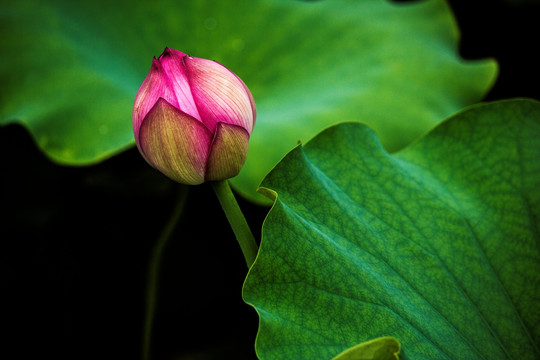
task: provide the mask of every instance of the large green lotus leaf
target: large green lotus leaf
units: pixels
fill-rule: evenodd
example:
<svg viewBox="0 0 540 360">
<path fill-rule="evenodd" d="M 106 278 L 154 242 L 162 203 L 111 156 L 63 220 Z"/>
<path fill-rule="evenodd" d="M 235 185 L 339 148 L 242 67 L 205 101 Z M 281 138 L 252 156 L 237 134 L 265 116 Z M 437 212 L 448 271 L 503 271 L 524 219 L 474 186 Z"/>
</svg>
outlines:
<svg viewBox="0 0 540 360">
<path fill-rule="evenodd" d="M 218 60 L 243 78 L 252 91 L 258 107 L 258 117 L 246 166 L 232 184 L 242 193 L 255 201 L 258 195 L 255 190 L 264 176 L 299 139 L 306 141 L 324 128 L 339 121 L 363 121 L 376 130 L 387 148 L 393 150 L 400 148 L 450 114 L 482 97 L 494 81 L 497 65 L 492 61 L 464 62 L 457 54 L 458 29 L 444 0 L 432 0 L 409 4 L 396 4 L 383 0 L 340 0 L 313 2 L 286 0 L 110 1 L 29 0 L 4 2 L 0 10 L 2 57 L 0 61 L 0 123 L 20 122 L 29 128 L 41 148 L 53 159 L 60 163 L 78 165 L 93 163 L 132 145 L 131 113 L 134 97 L 150 67 L 152 56 L 159 55 L 166 45 L 196 56 Z"/>
<path fill-rule="evenodd" d="M 256 347 L 260 359 L 328 360 L 355 344 L 383 336 L 392 336 L 401 342 L 403 359 L 539 359 L 540 337 L 540 103 L 526 99 L 475 106 L 450 118 L 416 143 L 395 155 L 389 155 L 369 127 L 356 123 L 339 124 L 326 130 L 304 146 L 297 147 L 282 160 L 263 182 L 266 193 L 275 196 L 275 203 L 264 224 L 261 249 L 244 285 L 244 297 L 260 314 L 260 326 Z"/>
</svg>

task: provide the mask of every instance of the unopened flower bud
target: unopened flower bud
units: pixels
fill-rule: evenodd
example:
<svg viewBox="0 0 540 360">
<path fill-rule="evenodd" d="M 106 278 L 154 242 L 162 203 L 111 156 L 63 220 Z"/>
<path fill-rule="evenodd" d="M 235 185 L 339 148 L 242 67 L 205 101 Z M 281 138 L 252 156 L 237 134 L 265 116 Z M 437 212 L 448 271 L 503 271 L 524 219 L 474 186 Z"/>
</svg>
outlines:
<svg viewBox="0 0 540 360">
<path fill-rule="evenodd" d="M 148 163 L 172 179 L 180 183 L 194 185 L 209 181 L 223 180 L 236 176 L 242 168 L 247 156 L 249 139 L 255 123 L 256 113 L 254 100 L 249 90 L 240 78 L 220 64 L 214 61 L 189 56 L 177 50 L 166 48 L 158 59 L 154 58 L 148 75 L 142 84 L 136 96 L 133 111 L 133 126 L 136 143 L 141 153 Z"/>
</svg>

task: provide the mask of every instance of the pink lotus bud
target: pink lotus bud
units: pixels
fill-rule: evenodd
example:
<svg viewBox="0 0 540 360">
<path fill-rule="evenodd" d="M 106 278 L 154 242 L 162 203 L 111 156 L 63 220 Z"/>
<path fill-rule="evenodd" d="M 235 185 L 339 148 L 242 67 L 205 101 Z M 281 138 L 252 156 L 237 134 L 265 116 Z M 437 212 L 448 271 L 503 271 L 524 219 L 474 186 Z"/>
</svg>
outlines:
<svg viewBox="0 0 540 360">
<path fill-rule="evenodd" d="M 177 50 L 166 48 L 158 59 L 154 58 L 148 75 L 142 84 L 135 98 L 133 113 L 133 127 L 137 146 L 147 162 L 170 178 L 180 183 L 194 185 L 209 181 L 223 180 L 236 176 L 242 168 L 247 156 L 249 139 L 255 123 L 256 113 L 255 105 L 252 95 L 241 79 L 229 70 L 217 62 L 189 56 Z"/>
</svg>

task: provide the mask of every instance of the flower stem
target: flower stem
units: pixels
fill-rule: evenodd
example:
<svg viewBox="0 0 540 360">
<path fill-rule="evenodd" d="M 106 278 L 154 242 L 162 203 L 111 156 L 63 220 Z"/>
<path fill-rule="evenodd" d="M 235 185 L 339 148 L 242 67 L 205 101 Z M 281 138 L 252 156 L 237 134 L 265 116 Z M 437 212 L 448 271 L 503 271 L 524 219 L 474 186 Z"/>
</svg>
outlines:
<svg viewBox="0 0 540 360">
<path fill-rule="evenodd" d="M 144 326 L 142 356 L 142 360 L 149 360 L 151 356 L 150 350 L 153 324 L 157 299 L 158 288 L 160 273 L 160 268 L 162 255 L 168 241 L 183 211 L 187 196 L 187 187 L 183 186 L 178 189 L 179 190 L 177 203 L 167 223 L 163 229 L 153 249 L 148 269 L 147 281 L 146 300 L 145 319 Z"/>
<path fill-rule="evenodd" d="M 215 182 L 211 183 L 220 203 L 231 226 L 245 258 L 248 267 L 249 269 L 254 262 L 258 251 L 258 247 L 256 242 L 231 189 L 227 180 Z"/>
</svg>

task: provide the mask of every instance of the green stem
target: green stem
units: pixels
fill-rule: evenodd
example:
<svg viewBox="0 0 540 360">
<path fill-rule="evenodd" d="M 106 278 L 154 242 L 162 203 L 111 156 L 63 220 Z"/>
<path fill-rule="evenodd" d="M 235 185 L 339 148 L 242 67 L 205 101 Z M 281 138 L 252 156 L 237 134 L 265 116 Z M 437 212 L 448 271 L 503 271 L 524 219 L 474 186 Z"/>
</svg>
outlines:
<svg viewBox="0 0 540 360">
<path fill-rule="evenodd" d="M 151 356 L 150 350 L 151 346 L 151 338 L 156 305 L 157 301 L 157 295 L 160 271 L 161 258 L 165 247 L 183 211 L 187 196 L 187 187 L 182 186 L 179 191 L 177 203 L 166 225 L 163 229 L 158 240 L 153 249 L 148 269 L 146 300 L 145 318 L 143 339 L 142 360 L 149 360 Z"/>
<path fill-rule="evenodd" d="M 237 202 L 227 180 L 214 182 L 211 183 L 220 203 L 231 226 L 239 244 L 245 258 L 248 267 L 249 269 L 254 262 L 258 251 L 258 247 L 249 227 Z"/>
</svg>

